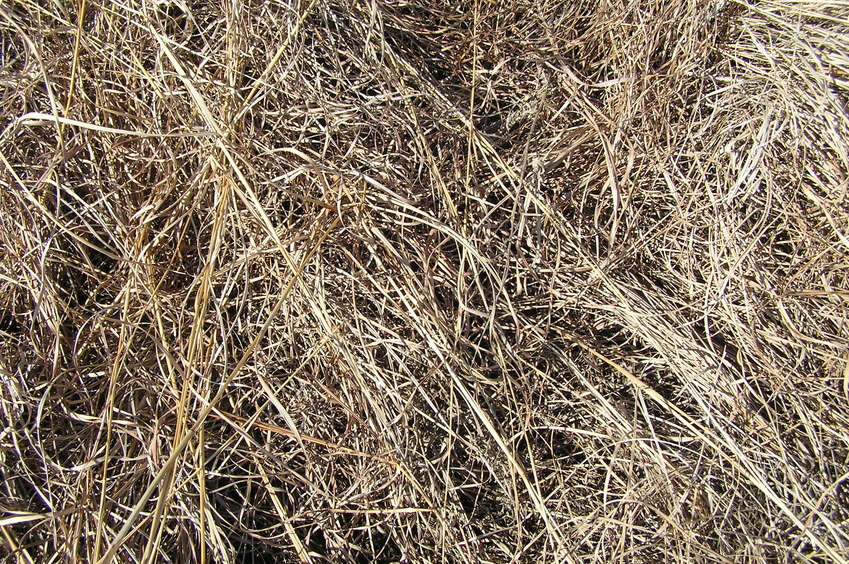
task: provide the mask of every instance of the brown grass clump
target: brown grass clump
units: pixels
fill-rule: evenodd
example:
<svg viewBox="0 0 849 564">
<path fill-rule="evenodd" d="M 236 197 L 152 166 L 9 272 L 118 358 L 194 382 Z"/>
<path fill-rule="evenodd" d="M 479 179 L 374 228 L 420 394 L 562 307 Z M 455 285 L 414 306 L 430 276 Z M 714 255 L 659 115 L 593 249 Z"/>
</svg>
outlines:
<svg viewBox="0 0 849 564">
<path fill-rule="evenodd" d="M 849 4 L 766 0 L 421 2 L 130 0 L 126 2 L 13 0 L 0 5 L 0 413 L 0 549 L 8 562 L 833 562 L 849 560 Z"/>
</svg>

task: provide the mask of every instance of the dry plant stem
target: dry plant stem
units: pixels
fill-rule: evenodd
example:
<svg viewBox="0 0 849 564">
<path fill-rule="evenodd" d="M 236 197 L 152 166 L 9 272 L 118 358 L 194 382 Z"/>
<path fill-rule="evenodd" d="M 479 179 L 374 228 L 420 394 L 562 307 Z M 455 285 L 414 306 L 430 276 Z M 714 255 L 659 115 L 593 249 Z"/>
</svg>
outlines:
<svg viewBox="0 0 849 564">
<path fill-rule="evenodd" d="M 218 183 L 219 187 L 213 227 L 205 265 L 200 278 L 200 282 L 195 299 L 193 317 L 194 321 L 188 341 L 188 351 L 185 368 L 182 377 L 183 385 L 180 394 L 177 410 L 177 424 L 174 435 L 175 445 L 181 441 L 189 416 L 188 403 L 191 395 L 196 394 L 193 375 L 197 365 L 203 367 L 205 356 L 203 341 L 203 329 L 200 325 L 205 318 L 209 304 L 211 279 L 217 265 L 217 258 L 220 248 L 223 223 L 228 210 L 227 206 L 230 198 L 230 181 L 225 174 Z M 173 483 L 173 473 L 166 478 L 165 495 L 160 496 L 155 512 L 156 518 L 152 520 L 152 528 L 150 538 L 159 541 L 161 530 L 160 526 L 165 517 L 163 500 L 171 498 Z M 142 560 L 149 559 L 155 548 L 149 543 Z M 213 165 L 213 175 L 217 167 Z"/>
<path fill-rule="evenodd" d="M 101 473 L 101 490 L 100 494 L 95 544 L 93 554 L 95 561 L 99 557 L 101 546 L 101 540 L 103 536 L 103 525 L 106 521 L 107 507 L 106 493 L 108 489 L 108 468 L 110 460 L 110 447 L 112 443 L 113 415 L 115 396 L 118 386 L 118 379 L 121 373 L 125 356 L 127 337 L 126 325 L 122 325 L 119 338 L 118 347 L 110 375 L 110 382 L 104 417 L 103 427 L 106 433 L 105 448 Z M 123 312 L 127 312 L 129 304 L 129 292 L 124 292 Z"/>
<path fill-rule="evenodd" d="M 68 89 L 68 94 L 64 109 L 64 117 L 68 118 L 68 112 L 71 107 L 77 79 L 80 49 L 80 46 L 83 34 L 85 12 L 87 3 L 87 0 L 79 0 L 77 16 L 77 25 L 74 43 L 73 59 L 72 63 L 70 83 Z M 65 123 L 60 128 L 59 139 L 62 139 L 65 128 Z"/>
<path fill-rule="evenodd" d="M 18 0 L 0 7 L 0 556 L 14 562 L 521 562 L 837 562 L 849 560 L 849 142 L 849 9 L 845 2 L 617 0 L 458 2 L 314 0 L 224 3 L 175 0 L 65 3 Z"/>
<path fill-rule="evenodd" d="M 624 375 L 634 386 L 638 390 L 645 393 L 672 414 L 693 433 L 701 439 L 706 445 L 710 447 L 749 478 L 753 484 L 762 489 L 767 496 L 790 518 L 794 520 L 799 529 L 824 551 L 828 556 L 836 561 L 841 560 L 841 556 L 829 546 L 822 544 L 816 535 L 811 534 L 809 527 L 800 521 L 786 506 L 783 501 L 771 488 L 757 470 L 751 466 L 747 456 L 738 449 L 730 457 L 686 415 L 674 406 L 670 404 L 654 390 L 618 364 L 579 341 L 577 344 Z M 730 446 L 735 442 L 729 437 L 722 437 L 726 440 L 723 444 Z"/>
<path fill-rule="evenodd" d="M 123 543 L 145 505 L 161 483 L 169 480 L 174 466 L 215 407 L 219 403 L 238 374 L 247 363 L 257 346 L 276 317 L 298 279 L 301 272 L 311 258 L 314 253 L 318 251 L 324 240 L 336 225 L 335 219 L 326 232 L 322 235 L 307 255 L 298 270 L 293 271 L 291 280 L 286 287 L 281 290 L 280 296 L 260 329 L 237 364 L 221 384 L 218 391 L 198 415 L 194 423 L 186 429 L 184 436 L 174 447 L 169 457 L 134 507 L 132 512 L 126 519 L 122 528 L 113 540 L 104 556 L 97 563 L 111 562 Z"/>
</svg>

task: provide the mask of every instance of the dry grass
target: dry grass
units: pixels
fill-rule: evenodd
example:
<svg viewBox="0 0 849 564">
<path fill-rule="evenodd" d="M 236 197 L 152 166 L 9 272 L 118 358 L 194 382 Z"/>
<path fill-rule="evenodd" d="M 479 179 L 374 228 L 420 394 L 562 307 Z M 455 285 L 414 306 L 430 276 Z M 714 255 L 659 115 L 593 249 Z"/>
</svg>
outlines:
<svg viewBox="0 0 849 564">
<path fill-rule="evenodd" d="M 849 560 L 849 8 L 843 1 L 658 0 L 413 2 L 132 0 L 124 2 L 11 0 L 0 5 L 0 410 L 0 539 L 7 562 L 833 562 Z"/>
</svg>

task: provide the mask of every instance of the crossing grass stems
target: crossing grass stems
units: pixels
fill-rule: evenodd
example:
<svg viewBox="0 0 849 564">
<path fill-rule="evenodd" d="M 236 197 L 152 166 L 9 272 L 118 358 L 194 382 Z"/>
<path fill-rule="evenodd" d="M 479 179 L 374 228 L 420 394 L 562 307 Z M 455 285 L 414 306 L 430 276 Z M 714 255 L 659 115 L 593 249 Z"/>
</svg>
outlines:
<svg viewBox="0 0 849 564">
<path fill-rule="evenodd" d="M 842 561 L 849 559 L 849 283 L 849 6 L 842 2 L 676 0 L 388 2 L 173 0 L 65 3 L 24 0 L 0 5 L 0 474 L 0 550 L 9 562 L 679 562 Z"/>
</svg>

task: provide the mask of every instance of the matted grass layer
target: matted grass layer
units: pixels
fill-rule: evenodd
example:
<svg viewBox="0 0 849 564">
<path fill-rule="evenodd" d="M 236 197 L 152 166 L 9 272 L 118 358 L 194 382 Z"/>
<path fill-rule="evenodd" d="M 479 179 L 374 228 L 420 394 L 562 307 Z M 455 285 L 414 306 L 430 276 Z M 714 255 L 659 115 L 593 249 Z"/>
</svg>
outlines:
<svg viewBox="0 0 849 564">
<path fill-rule="evenodd" d="M 385 1 L 13 0 L 0 4 L 0 477 L 0 539 L 7 562 L 658 562 L 843 561 L 849 557 L 849 5 L 842 1 L 628 0 Z"/>
</svg>

